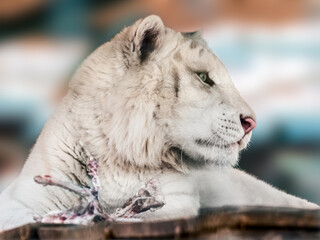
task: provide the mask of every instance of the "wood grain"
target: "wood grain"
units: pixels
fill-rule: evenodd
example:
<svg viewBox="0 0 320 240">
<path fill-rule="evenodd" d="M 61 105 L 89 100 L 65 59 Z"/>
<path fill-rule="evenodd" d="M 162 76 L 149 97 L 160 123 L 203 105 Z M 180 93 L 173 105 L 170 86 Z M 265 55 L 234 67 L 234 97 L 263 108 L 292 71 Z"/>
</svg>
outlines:
<svg viewBox="0 0 320 240">
<path fill-rule="evenodd" d="M 217 239 L 225 238 L 240 239 L 253 239 L 257 238 L 278 239 L 299 239 L 300 237 L 304 239 L 316 239 L 320 237 L 320 210 L 308 210 L 289 208 L 251 207 L 221 207 L 223 208 L 201 209 L 198 217 L 164 221 L 142 222 L 118 222 L 98 224 L 92 226 L 70 225 L 44 224 L 31 224 L 5 232 L 0 234 L 0 239 L 40 239 L 44 240 L 55 239 L 88 239 L 95 240 L 123 238 L 155 238 L 164 237 L 168 238 Z"/>
</svg>

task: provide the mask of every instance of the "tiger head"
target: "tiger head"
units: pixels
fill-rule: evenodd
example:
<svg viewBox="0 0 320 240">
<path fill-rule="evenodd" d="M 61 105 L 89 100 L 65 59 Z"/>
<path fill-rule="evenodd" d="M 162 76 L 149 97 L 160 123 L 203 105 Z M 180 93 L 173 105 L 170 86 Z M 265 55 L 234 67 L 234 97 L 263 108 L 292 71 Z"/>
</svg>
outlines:
<svg viewBox="0 0 320 240">
<path fill-rule="evenodd" d="M 76 77 L 81 80 L 75 81 L 74 88 L 83 88 L 84 95 L 90 93 L 95 100 L 95 106 L 102 105 L 98 114 L 100 127 L 107 139 L 106 145 L 120 156 L 121 161 L 126 161 L 139 166 L 158 166 L 163 162 L 167 162 L 173 165 L 188 163 L 195 165 L 213 164 L 221 166 L 229 166 L 237 163 L 239 152 L 246 147 L 251 137 L 251 131 L 256 125 L 255 115 L 252 110 L 242 98 L 235 87 L 224 65 L 210 50 L 203 39 L 197 35 L 180 33 L 166 27 L 159 17 L 153 15 L 140 20 L 117 35 L 114 39 L 98 48 L 85 62 Z M 168 159 L 174 155 L 175 163 Z"/>
</svg>

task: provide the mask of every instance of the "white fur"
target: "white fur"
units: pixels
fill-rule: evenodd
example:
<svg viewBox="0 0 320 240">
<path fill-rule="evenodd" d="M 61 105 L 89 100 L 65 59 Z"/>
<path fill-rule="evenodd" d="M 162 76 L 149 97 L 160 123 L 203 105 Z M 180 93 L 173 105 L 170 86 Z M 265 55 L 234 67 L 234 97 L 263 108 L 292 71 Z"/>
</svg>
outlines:
<svg viewBox="0 0 320 240">
<path fill-rule="evenodd" d="M 155 212 L 142 213 L 140 217 L 146 219 L 161 219 L 183 217 L 196 215 L 200 206 L 207 207 L 227 205 L 260 205 L 314 208 L 318 206 L 282 192 L 232 167 L 237 162 L 239 153 L 249 142 L 251 134 L 245 136 L 240 121 L 240 114 L 254 118 L 254 113 L 239 95 L 222 63 L 206 46 L 202 39 L 187 37 L 163 26 L 161 19 L 155 16 L 150 16 L 125 29 L 111 41 L 101 46 L 86 59 L 75 75 L 70 85 L 70 91 L 44 128 L 27 161 L 19 178 L 0 195 L 0 229 L 8 229 L 33 221 L 33 215 L 42 215 L 54 210 L 63 210 L 82 203 L 80 199 L 72 193 L 56 187 L 43 187 L 32 181 L 35 175 L 47 174 L 79 184 L 90 185 L 91 183 L 85 169 L 85 159 L 78 144 L 80 138 L 89 150 L 100 162 L 99 175 L 102 187 L 99 197 L 104 210 L 111 213 L 134 195 L 143 183 L 153 177 L 158 177 L 166 200 L 165 207 Z M 207 71 L 210 77 L 216 84 L 212 87 L 205 86 L 196 76 L 195 71 Z M 149 51 L 144 42 L 147 30 L 152 30 L 153 36 Z M 210 146 L 197 144 L 197 139 L 205 139 L 214 145 Z"/>
</svg>

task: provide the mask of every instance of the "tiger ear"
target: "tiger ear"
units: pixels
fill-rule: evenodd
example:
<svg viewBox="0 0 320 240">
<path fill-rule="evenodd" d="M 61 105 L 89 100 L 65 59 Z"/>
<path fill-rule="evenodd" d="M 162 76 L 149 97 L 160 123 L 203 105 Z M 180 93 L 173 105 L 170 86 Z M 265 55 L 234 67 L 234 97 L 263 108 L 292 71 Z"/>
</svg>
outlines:
<svg viewBox="0 0 320 240">
<path fill-rule="evenodd" d="M 132 51 L 136 53 L 141 63 L 145 61 L 149 56 L 152 52 L 153 52 L 160 46 L 164 33 L 165 28 L 162 21 L 159 17 L 155 15 L 151 15 L 143 19 L 139 25 L 138 25 L 134 34 L 133 40 L 132 43 Z"/>
</svg>

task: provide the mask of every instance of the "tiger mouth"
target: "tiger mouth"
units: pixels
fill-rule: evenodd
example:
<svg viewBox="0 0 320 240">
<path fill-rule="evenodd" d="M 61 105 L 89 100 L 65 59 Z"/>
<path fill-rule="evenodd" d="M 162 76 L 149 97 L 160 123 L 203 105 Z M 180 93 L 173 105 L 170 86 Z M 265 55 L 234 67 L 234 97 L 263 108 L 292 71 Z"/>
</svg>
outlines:
<svg viewBox="0 0 320 240">
<path fill-rule="evenodd" d="M 212 140 L 198 138 L 198 139 L 195 140 L 195 143 L 198 145 L 206 147 L 214 147 L 221 148 L 225 149 L 230 147 L 236 144 L 240 145 L 241 140 L 237 142 L 229 144 L 218 144 L 211 141 Z"/>
</svg>

